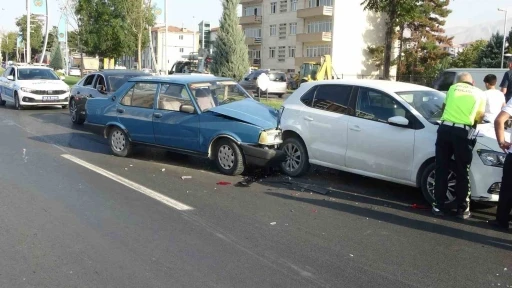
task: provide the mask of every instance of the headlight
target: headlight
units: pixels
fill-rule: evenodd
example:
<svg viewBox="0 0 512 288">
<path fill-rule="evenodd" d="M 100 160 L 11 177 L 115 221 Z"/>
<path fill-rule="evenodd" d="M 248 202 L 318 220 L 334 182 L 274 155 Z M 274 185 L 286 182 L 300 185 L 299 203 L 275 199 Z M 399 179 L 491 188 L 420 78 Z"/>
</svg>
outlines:
<svg viewBox="0 0 512 288">
<path fill-rule="evenodd" d="M 34 89 L 27 88 L 25 87 L 21 87 L 21 89 L 20 87 L 21 91 L 29 93 L 31 93 L 36 90 Z"/>
<path fill-rule="evenodd" d="M 281 144 L 282 142 L 282 130 L 273 129 L 271 130 L 262 131 L 260 134 L 259 140 L 259 144 L 266 145 L 272 145 Z"/>
<path fill-rule="evenodd" d="M 478 150 L 477 153 L 482 161 L 484 165 L 489 166 L 499 167 L 503 167 L 506 155 L 505 153 L 489 150 Z"/>
</svg>

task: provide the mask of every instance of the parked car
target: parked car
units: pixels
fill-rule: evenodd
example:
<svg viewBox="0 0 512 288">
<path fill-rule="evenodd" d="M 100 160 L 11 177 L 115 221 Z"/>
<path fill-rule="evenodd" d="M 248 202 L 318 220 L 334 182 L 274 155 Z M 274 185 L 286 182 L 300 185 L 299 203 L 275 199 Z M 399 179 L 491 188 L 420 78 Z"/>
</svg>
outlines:
<svg viewBox="0 0 512 288">
<path fill-rule="evenodd" d="M 485 84 L 483 80 L 487 74 L 495 74 L 500 82 L 503 76 L 509 69 L 491 68 L 451 68 L 443 71 L 439 75 L 433 84 L 433 88 L 440 91 L 445 92 L 449 90 L 450 86 L 454 85 L 457 81 L 457 76 L 464 72 L 467 72 L 471 74 L 474 81 L 474 85 L 482 90 L 486 90 Z"/>
<path fill-rule="evenodd" d="M 242 173 L 247 165 L 264 166 L 284 160 L 284 153 L 277 149 L 281 142 L 281 132 L 278 128 L 278 111 L 256 101 L 232 79 L 203 75 L 182 75 L 162 77 L 140 77 L 131 79 L 109 97 L 89 99 L 86 104 L 87 123 L 104 126 L 104 135 L 108 140 L 113 154 L 117 156 L 128 156 L 132 150 L 133 145 L 146 145 L 160 147 L 181 153 L 208 158 L 215 161 L 219 170 L 226 175 L 237 175 Z"/>
<path fill-rule="evenodd" d="M 300 176 L 307 172 L 310 163 L 379 179 L 421 188 L 424 196 L 429 202 L 433 201 L 435 166 L 435 145 L 438 122 L 442 114 L 441 108 L 445 98 L 444 93 L 422 86 L 398 82 L 370 80 L 329 80 L 305 83 L 284 102 L 281 123 L 284 141 L 281 147 L 287 155 L 287 160 L 281 165 L 283 172 L 290 176 Z M 492 124 L 479 125 L 480 136 L 474 149 L 474 155 L 470 173 L 471 189 L 471 199 L 476 201 L 497 202 L 505 155 L 497 145 Z M 447 202 L 453 202 L 454 196 L 455 174 L 450 172 Z"/>
<path fill-rule="evenodd" d="M 102 71 L 91 73 L 81 79 L 76 85 L 72 87 L 69 100 L 69 109 L 72 122 L 76 124 L 83 124 L 85 120 L 85 104 L 89 98 L 107 98 L 129 80 L 134 77 L 142 76 L 146 76 L 147 74 L 141 71 L 119 70 L 102 70 Z"/>
<path fill-rule="evenodd" d="M 269 86 L 267 90 L 260 92 L 264 93 L 268 91 L 268 94 L 277 95 L 280 99 L 287 91 L 287 77 L 285 73 L 279 71 L 261 70 L 257 70 L 252 72 L 248 75 L 241 81 L 239 83 L 245 90 L 249 91 L 253 91 L 258 92 L 257 81 L 258 77 L 263 73 L 267 74 L 269 78 L 270 82 Z"/>
<path fill-rule="evenodd" d="M 79 67 L 71 67 L 69 70 L 69 76 L 81 77 L 79 76 L 81 76 L 81 72 Z"/>
<path fill-rule="evenodd" d="M 20 66 L 16 65 L 8 67 L 0 78 L 0 105 L 4 105 L 7 103 L 12 103 L 16 109 L 20 110 L 27 106 L 48 106 L 59 105 L 63 108 L 67 108 L 69 97 L 69 86 L 50 68 L 39 66 L 26 65 Z"/>
</svg>

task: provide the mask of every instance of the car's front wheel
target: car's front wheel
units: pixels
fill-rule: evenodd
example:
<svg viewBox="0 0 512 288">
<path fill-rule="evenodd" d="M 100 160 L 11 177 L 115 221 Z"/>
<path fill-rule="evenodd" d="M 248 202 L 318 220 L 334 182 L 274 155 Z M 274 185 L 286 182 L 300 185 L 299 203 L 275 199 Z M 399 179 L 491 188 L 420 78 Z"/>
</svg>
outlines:
<svg viewBox="0 0 512 288">
<path fill-rule="evenodd" d="M 0 106 L 5 106 L 6 105 L 6 101 L 2 99 L 2 96 L 0 92 Z M 1 89 L 0 91 L 1 93 Z"/>
<path fill-rule="evenodd" d="M 280 149 L 286 154 L 286 160 L 281 163 L 281 168 L 283 172 L 289 176 L 294 177 L 298 177 L 303 175 L 308 172 L 310 166 L 309 159 L 305 145 L 300 139 L 293 137 L 285 139 Z"/>
<path fill-rule="evenodd" d="M 239 175 L 245 170 L 244 159 L 242 153 L 238 145 L 231 140 L 227 139 L 220 139 L 216 145 L 215 154 L 215 161 L 217 166 L 221 173 L 228 175 Z"/>
<path fill-rule="evenodd" d="M 18 110 L 23 110 L 24 108 L 24 106 L 20 104 L 20 102 L 19 98 L 17 94 L 16 93 L 14 98 L 15 102 L 15 109 Z"/>
<path fill-rule="evenodd" d="M 74 98 L 70 102 L 69 109 L 72 123 L 80 125 L 83 124 L 85 121 L 84 117 L 81 115 L 79 109 L 78 111 L 78 106 Z"/>
<path fill-rule="evenodd" d="M 114 155 L 121 157 L 128 157 L 132 150 L 132 146 L 130 141 L 126 133 L 121 129 L 117 127 L 113 127 L 110 131 L 109 136 L 109 141 L 111 149 Z"/>
<path fill-rule="evenodd" d="M 431 205 L 435 200 L 434 196 L 435 178 L 435 161 L 426 166 L 422 173 L 421 180 L 421 189 L 424 197 Z M 450 208 L 455 204 L 455 200 L 456 196 L 455 192 L 456 180 L 455 167 L 453 163 L 450 167 L 448 179 L 448 188 L 445 199 L 445 207 Z"/>
</svg>

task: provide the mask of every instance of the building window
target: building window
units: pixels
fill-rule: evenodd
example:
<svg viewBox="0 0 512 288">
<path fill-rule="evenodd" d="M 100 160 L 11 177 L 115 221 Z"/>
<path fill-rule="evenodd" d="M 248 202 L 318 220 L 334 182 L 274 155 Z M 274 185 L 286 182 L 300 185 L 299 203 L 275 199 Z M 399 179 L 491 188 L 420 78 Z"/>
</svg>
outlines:
<svg viewBox="0 0 512 288">
<path fill-rule="evenodd" d="M 179 52 L 182 53 L 184 52 L 184 48 L 179 48 Z"/>
<path fill-rule="evenodd" d="M 330 32 L 332 32 L 332 21 L 319 21 L 317 22 L 312 22 L 307 25 L 308 33 Z"/>
<path fill-rule="evenodd" d="M 276 56 L 276 47 L 269 47 L 269 58 L 275 58 Z"/>
<path fill-rule="evenodd" d="M 243 31 L 245 32 L 245 36 L 249 38 L 261 38 L 261 28 L 247 28 Z"/>
<path fill-rule="evenodd" d="M 279 39 L 286 39 L 286 36 L 287 24 L 283 23 L 281 24 L 279 24 Z"/>
<path fill-rule="evenodd" d="M 290 35 L 296 35 L 297 29 L 297 23 L 290 23 L 289 26 L 290 31 L 289 32 Z"/>
<path fill-rule="evenodd" d="M 312 46 L 306 47 L 306 57 L 319 57 L 324 55 L 331 54 L 331 46 L 329 45 L 322 45 L 320 46 Z"/>
<path fill-rule="evenodd" d="M 249 59 L 261 59 L 261 50 L 249 50 Z"/>
<path fill-rule="evenodd" d="M 283 62 L 285 61 L 286 53 L 286 46 L 279 46 L 278 49 L 278 60 L 279 62 Z"/>
<path fill-rule="evenodd" d="M 275 25 L 270 25 L 270 36 L 276 36 L 277 30 L 277 26 Z"/>
<path fill-rule="evenodd" d="M 291 9 L 290 9 L 292 12 L 297 11 L 297 4 L 298 0 L 291 0 L 291 6 L 290 4 L 291 8 L 290 6 Z"/>
<path fill-rule="evenodd" d="M 287 4 L 287 0 L 281 0 L 280 3 L 280 13 L 286 13 L 287 11 L 288 6 Z"/>
<path fill-rule="evenodd" d="M 183 35 L 179 35 L 179 40 L 183 40 L 184 36 Z"/>
<path fill-rule="evenodd" d="M 288 52 L 288 56 L 291 58 L 295 58 L 296 51 L 296 47 L 294 46 L 289 46 Z"/>
<path fill-rule="evenodd" d="M 260 7 L 246 7 L 243 11 L 243 16 L 257 16 L 261 15 Z"/>
<path fill-rule="evenodd" d="M 317 7 L 322 6 L 333 6 L 333 1 L 335 0 L 309 0 L 309 8 Z"/>
<path fill-rule="evenodd" d="M 270 14 L 276 14 L 277 10 L 277 2 L 271 2 L 270 10 Z"/>
</svg>

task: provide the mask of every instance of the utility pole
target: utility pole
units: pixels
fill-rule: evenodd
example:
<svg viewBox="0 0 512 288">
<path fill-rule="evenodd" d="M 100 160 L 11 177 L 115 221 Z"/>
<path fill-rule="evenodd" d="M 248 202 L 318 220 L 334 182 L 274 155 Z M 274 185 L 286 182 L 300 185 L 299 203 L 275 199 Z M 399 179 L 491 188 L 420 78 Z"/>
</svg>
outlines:
<svg viewBox="0 0 512 288">
<path fill-rule="evenodd" d="M 42 64 L 45 56 L 47 45 L 49 29 L 49 16 L 48 1 L 44 1 L 46 2 L 46 16 L 45 35 L 43 49 L 40 61 L 38 62 L 41 64 Z"/>
<path fill-rule="evenodd" d="M 168 61 L 167 49 L 168 45 L 168 17 L 167 13 L 168 9 L 168 0 L 165 0 L 164 3 L 164 15 L 165 29 L 165 33 L 164 38 L 165 36 L 164 43 L 164 54 L 163 69 L 165 74 L 163 75 L 167 75 L 168 73 L 167 67 Z"/>
<path fill-rule="evenodd" d="M 30 36 L 31 28 L 31 5 L 30 0 L 26 0 L 27 10 L 27 18 L 26 16 L 27 21 L 26 26 L 27 26 L 26 39 L 26 52 L 25 56 L 26 60 L 26 63 L 30 63 L 31 57 L 31 45 L 30 40 L 31 34 Z"/>
<path fill-rule="evenodd" d="M 505 49 L 507 32 L 507 23 L 508 9 L 509 8 L 505 9 L 498 8 L 498 11 L 503 12 L 505 12 L 505 18 L 503 39 L 502 52 L 501 63 L 501 67 L 499 68 L 503 68 L 504 63 Z"/>
</svg>

